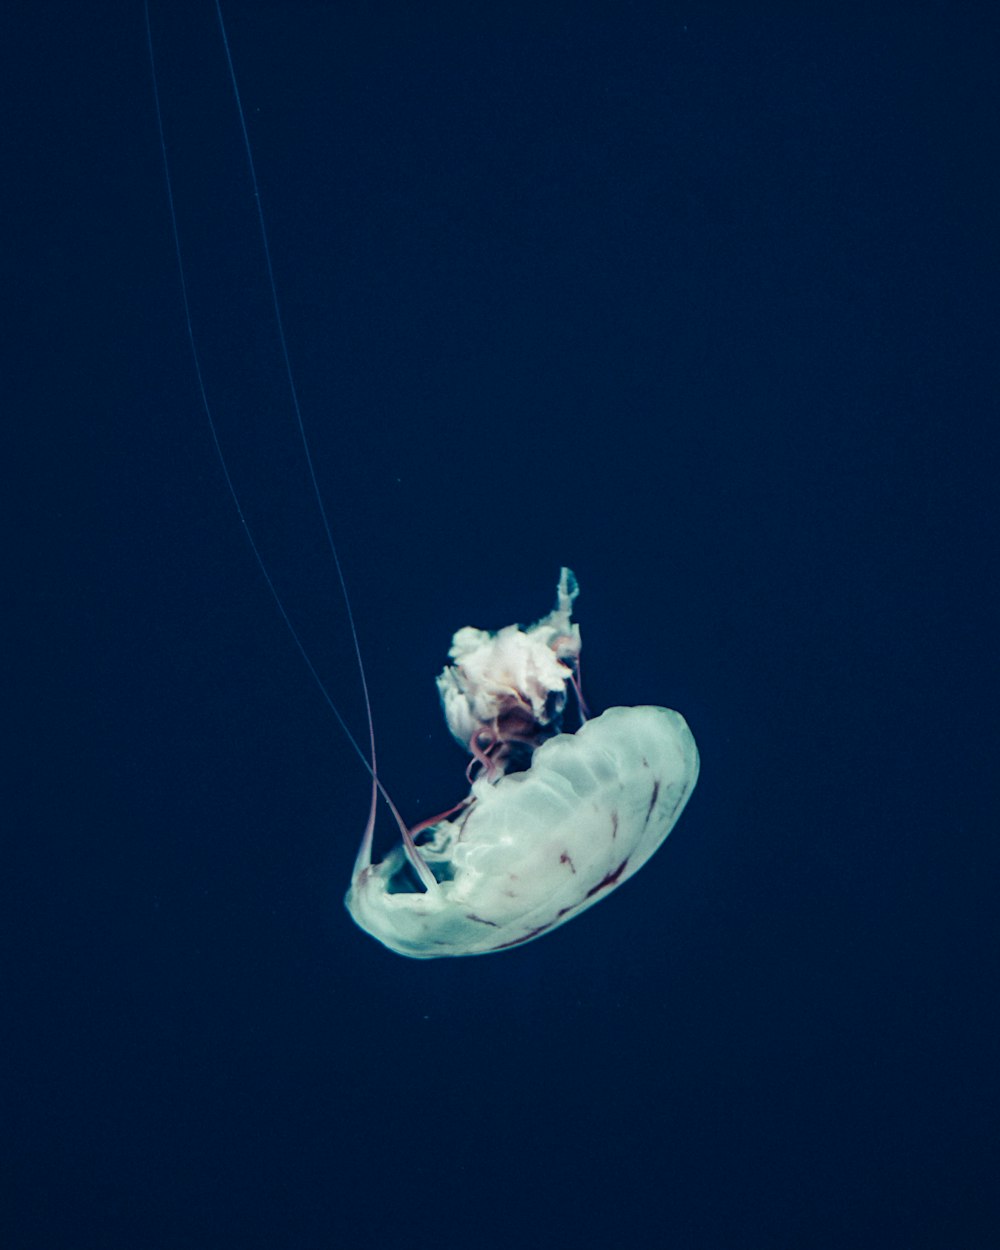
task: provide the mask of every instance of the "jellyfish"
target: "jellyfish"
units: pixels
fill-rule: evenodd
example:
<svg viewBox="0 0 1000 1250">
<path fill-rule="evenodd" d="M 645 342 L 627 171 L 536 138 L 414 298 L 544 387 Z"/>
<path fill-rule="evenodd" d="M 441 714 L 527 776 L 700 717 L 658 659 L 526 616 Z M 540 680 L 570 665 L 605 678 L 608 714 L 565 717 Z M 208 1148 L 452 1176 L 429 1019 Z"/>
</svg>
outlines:
<svg viewBox="0 0 1000 1250">
<path fill-rule="evenodd" d="M 448 728 L 470 757 L 466 772 L 470 792 L 449 811 L 409 829 L 378 777 L 370 699 L 349 597 L 318 482 L 290 362 L 251 146 L 219 0 L 215 7 L 256 205 L 274 318 L 304 458 L 347 612 L 367 712 L 368 752 L 361 748 L 323 683 L 284 604 L 247 519 L 219 437 L 196 340 L 163 123 L 148 2 L 144 11 L 158 135 L 187 334 L 201 401 L 222 474 L 255 561 L 298 652 L 372 781 L 372 808 L 345 902 L 355 922 L 390 950 L 417 959 L 490 953 L 523 945 L 560 926 L 605 897 L 645 863 L 674 827 L 696 783 L 700 759 L 691 733 L 680 713 L 655 706 L 613 707 L 590 719 L 579 688 L 580 632 L 571 615 L 579 587 L 570 569 L 561 569 L 555 609 L 526 630 L 514 625 L 492 632 L 466 627 L 454 634 L 448 664 L 436 681 Z M 378 863 L 371 856 L 378 795 L 384 797 L 400 829 L 400 844 Z M 581 723 L 574 733 L 563 731 L 564 714 L 571 695 L 576 698 Z"/>
<path fill-rule="evenodd" d="M 468 751 L 470 792 L 455 808 L 412 832 L 380 862 L 372 863 L 370 827 L 363 841 L 345 903 L 356 923 L 390 950 L 416 959 L 483 954 L 516 948 L 559 927 L 611 893 L 645 863 L 673 829 L 696 783 L 700 761 L 692 733 L 680 713 L 658 706 L 613 707 L 588 720 L 579 685 L 580 629 L 570 618 L 579 587 L 571 570 L 561 569 L 555 609 L 526 630 L 514 624 L 495 632 L 466 627 L 454 634 L 448 664 L 436 682 L 451 735 Z M 563 732 L 563 715 L 572 691 L 577 696 L 582 722 L 576 732 Z"/>
</svg>

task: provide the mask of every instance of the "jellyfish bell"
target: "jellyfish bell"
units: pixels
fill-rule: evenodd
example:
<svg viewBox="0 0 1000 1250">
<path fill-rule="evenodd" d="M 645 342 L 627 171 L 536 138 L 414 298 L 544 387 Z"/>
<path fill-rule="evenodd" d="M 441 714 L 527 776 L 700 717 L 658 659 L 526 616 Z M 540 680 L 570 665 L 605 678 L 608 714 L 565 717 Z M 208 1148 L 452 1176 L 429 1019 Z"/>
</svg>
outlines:
<svg viewBox="0 0 1000 1250">
<path fill-rule="evenodd" d="M 415 958 L 483 954 L 513 948 L 540 937 L 592 906 L 635 873 L 663 842 L 681 814 L 698 778 L 699 758 L 693 737 L 681 714 L 659 706 L 614 707 L 585 722 L 573 733 L 562 732 L 563 713 L 577 678 L 581 633 L 570 617 L 578 586 L 571 571 L 562 569 L 555 610 L 526 630 L 513 625 L 494 633 L 465 627 L 454 634 L 449 663 L 437 681 L 450 732 L 470 752 L 471 793 L 454 809 L 393 850 L 380 862 L 372 864 L 369 837 L 358 859 L 345 904 L 357 924 L 391 950 Z"/>
</svg>

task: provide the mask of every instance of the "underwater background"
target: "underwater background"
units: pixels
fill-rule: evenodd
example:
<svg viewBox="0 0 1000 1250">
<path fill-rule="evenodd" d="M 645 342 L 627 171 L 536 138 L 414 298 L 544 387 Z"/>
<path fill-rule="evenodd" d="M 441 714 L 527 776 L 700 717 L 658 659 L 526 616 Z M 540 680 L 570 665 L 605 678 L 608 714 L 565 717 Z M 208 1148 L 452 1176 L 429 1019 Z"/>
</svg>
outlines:
<svg viewBox="0 0 1000 1250">
<path fill-rule="evenodd" d="M 462 797 L 465 759 L 446 731 L 434 685 L 456 628 L 532 622 L 550 610 L 561 564 L 579 576 L 584 689 L 593 709 L 649 702 L 679 709 L 699 742 L 702 776 L 682 819 L 648 866 L 603 903 L 538 942 L 492 957 L 419 962 L 392 955 L 353 925 L 342 903 L 368 808 L 367 778 L 292 644 L 252 558 L 212 447 L 186 340 L 141 3 L 53 9 L 14 1 L 4 37 L 4 497 L 7 606 L 0 1245 L 27 1248 L 668 1245 L 674 1247 L 981 1247 L 997 1245 L 996 818 L 996 21 L 985 6 L 534 2 L 495 5 L 236 2 L 225 7 L 299 398 L 348 583 L 372 696 L 382 779 L 411 823 Z M 153 42 L 195 333 L 223 447 L 252 530 L 319 674 L 357 734 L 365 720 L 349 633 L 295 426 L 224 50 L 211 3 L 152 4 Z"/>
</svg>

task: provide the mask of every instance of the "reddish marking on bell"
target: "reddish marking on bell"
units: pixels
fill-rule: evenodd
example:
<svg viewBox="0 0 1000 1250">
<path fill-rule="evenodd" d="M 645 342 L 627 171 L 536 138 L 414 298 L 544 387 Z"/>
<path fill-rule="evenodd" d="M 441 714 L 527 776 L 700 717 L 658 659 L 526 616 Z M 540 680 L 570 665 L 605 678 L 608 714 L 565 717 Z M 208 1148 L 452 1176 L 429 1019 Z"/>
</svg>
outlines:
<svg viewBox="0 0 1000 1250">
<path fill-rule="evenodd" d="M 616 810 L 611 813 L 612 827 L 612 838 L 613 840 L 617 838 L 619 823 L 619 815 Z"/>
<path fill-rule="evenodd" d="M 576 875 L 576 869 L 570 856 L 564 851 L 560 856 L 560 863 L 568 864 L 572 872 Z"/>
<path fill-rule="evenodd" d="M 526 942 L 540 935 L 553 926 L 549 923 L 538 927 L 527 934 L 521 937 L 500 944 L 490 949 L 495 950 L 500 950 L 512 947 Z"/>
<path fill-rule="evenodd" d="M 466 918 L 472 921 L 494 927 L 500 927 L 498 923 L 470 913 L 466 913 Z"/>
<path fill-rule="evenodd" d="M 609 888 L 617 883 L 628 863 L 628 857 L 625 858 L 615 870 L 607 874 L 603 880 L 589 890 L 585 896 L 586 898 L 590 898 L 602 890 Z"/>
<path fill-rule="evenodd" d="M 646 817 L 644 822 L 648 823 L 658 799 L 660 788 L 660 784 L 659 780 L 656 780 L 653 787 L 652 795 Z"/>
</svg>

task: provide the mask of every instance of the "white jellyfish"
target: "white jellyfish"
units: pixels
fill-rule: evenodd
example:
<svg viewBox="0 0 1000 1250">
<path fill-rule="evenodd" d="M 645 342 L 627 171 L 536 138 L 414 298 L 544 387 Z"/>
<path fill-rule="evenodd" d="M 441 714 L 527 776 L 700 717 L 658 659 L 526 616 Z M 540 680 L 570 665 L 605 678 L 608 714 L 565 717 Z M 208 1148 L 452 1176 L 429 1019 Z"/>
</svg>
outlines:
<svg viewBox="0 0 1000 1250">
<path fill-rule="evenodd" d="M 578 583 L 568 568 L 561 571 L 555 610 L 526 630 L 513 625 L 494 633 L 465 627 L 454 635 L 449 664 L 437 681 L 449 729 L 471 755 L 469 795 L 447 813 L 409 830 L 379 781 L 367 685 L 346 585 L 316 476 L 284 332 L 252 151 L 221 8 L 215 5 L 256 204 L 277 335 L 285 365 L 291 401 L 316 502 L 345 601 L 368 713 L 369 753 L 362 751 L 322 682 L 284 604 L 248 522 L 223 449 L 204 378 L 194 328 L 162 116 L 151 23 L 146 4 L 146 31 L 159 139 L 186 326 L 201 399 L 225 482 L 255 559 L 282 618 L 319 689 L 372 778 L 372 809 L 345 903 L 356 923 L 390 949 L 413 958 L 482 954 L 522 945 L 562 924 L 611 892 L 643 865 L 672 830 L 696 782 L 700 761 L 691 732 L 678 712 L 658 707 L 615 707 L 588 721 L 579 688 L 580 632 L 570 619 Z M 401 844 L 378 864 L 371 857 L 376 797 L 383 794 L 400 828 Z M 582 724 L 575 733 L 560 732 L 570 687 L 578 695 Z"/>
<path fill-rule="evenodd" d="M 560 732 L 569 689 L 578 687 L 579 627 L 570 621 L 578 587 L 571 570 L 562 569 L 555 610 L 527 630 L 511 625 L 495 633 L 463 627 L 454 636 L 448 665 L 437 682 L 450 732 L 470 753 L 471 794 L 442 818 L 403 835 L 404 841 L 381 862 L 372 864 L 370 828 L 359 854 L 345 905 L 358 925 L 396 953 L 416 958 L 481 954 L 513 948 L 549 932 L 608 895 L 644 864 L 672 830 L 697 781 L 699 760 L 694 738 L 680 713 L 655 706 L 615 707 L 583 723 L 575 733 Z"/>
</svg>

